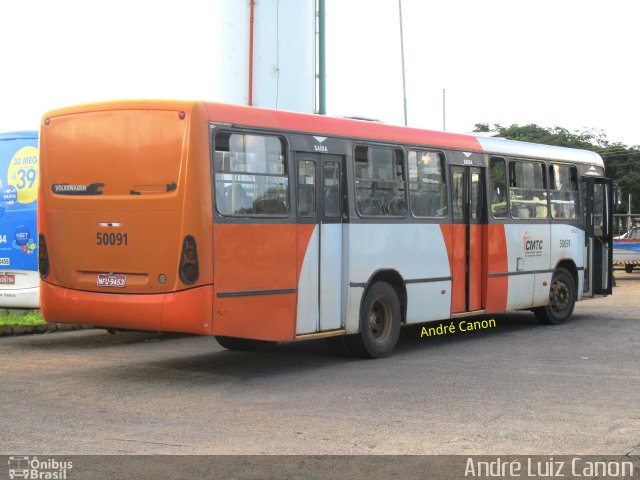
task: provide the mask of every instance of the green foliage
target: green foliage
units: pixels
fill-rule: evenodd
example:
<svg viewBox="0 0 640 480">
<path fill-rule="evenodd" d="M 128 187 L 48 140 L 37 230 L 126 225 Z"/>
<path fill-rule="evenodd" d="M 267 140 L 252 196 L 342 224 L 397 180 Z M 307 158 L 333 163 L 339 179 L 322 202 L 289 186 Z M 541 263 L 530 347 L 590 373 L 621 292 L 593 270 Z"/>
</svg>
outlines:
<svg viewBox="0 0 640 480">
<path fill-rule="evenodd" d="M 587 130 L 581 133 L 573 132 L 558 126 L 551 128 L 541 127 L 535 124 L 521 126 L 516 124 L 506 127 L 496 124 L 491 127 L 485 123 L 477 123 L 473 132 L 496 132 L 498 137 L 527 142 L 590 150 L 599 153 L 605 162 L 606 175 L 614 180 L 621 188 L 626 199 L 628 194 L 632 194 L 632 213 L 640 212 L 640 159 L 640 145 L 628 146 L 618 142 L 610 143 L 605 132 L 598 130 Z M 626 202 L 623 211 L 626 213 Z"/>
<path fill-rule="evenodd" d="M 0 312 L 0 326 L 18 326 L 37 325 L 45 323 L 41 315 L 40 310 L 28 310 L 6 309 L 2 309 Z"/>
</svg>

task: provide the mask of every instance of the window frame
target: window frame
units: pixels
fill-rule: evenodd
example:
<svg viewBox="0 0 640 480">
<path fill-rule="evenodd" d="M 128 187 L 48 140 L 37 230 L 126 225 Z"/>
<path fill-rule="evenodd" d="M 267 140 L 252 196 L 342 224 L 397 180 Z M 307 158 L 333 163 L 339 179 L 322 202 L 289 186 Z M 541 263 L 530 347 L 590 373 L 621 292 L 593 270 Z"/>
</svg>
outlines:
<svg viewBox="0 0 640 480">
<path fill-rule="evenodd" d="M 582 204 L 580 188 L 580 183 L 579 170 L 577 165 L 572 163 L 565 163 L 554 161 L 550 161 L 547 167 L 549 179 L 548 183 L 550 216 L 551 220 L 558 221 L 573 222 L 580 219 L 582 216 L 581 210 Z M 574 170 L 575 175 L 576 187 L 575 194 L 576 194 L 574 210 L 574 217 L 555 217 L 553 213 L 554 209 L 551 207 L 553 206 L 551 195 L 552 191 L 562 191 L 551 188 L 551 169 L 553 166 L 562 167 L 567 167 Z"/>
<path fill-rule="evenodd" d="M 296 179 L 296 213 L 299 218 L 306 220 L 316 219 L 318 212 L 318 204 L 316 196 L 317 184 L 318 180 L 317 175 L 318 166 L 316 160 L 306 159 L 302 159 L 297 162 L 296 168 L 297 172 Z M 302 214 L 300 211 L 300 194 L 302 185 L 309 185 L 300 183 L 300 174 L 301 170 L 300 168 L 302 163 L 308 163 L 313 164 L 313 178 L 312 191 L 313 189 L 312 203 L 313 211 L 308 214 Z"/>
<path fill-rule="evenodd" d="M 550 220 L 549 191 L 548 170 L 546 161 L 538 159 L 516 158 L 510 158 L 508 162 L 507 180 L 509 213 L 511 219 L 519 221 L 546 221 Z M 546 200 L 545 204 L 547 209 L 546 216 L 542 217 L 535 216 L 533 217 L 518 217 L 514 216 L 514 209 L 512 208 L 511 193 L 512 188 L 518 188 L 516 187 L 511 187 L 511 165 L 515 165 L 517 163 L 528 163 L 537 164 L 542 167 L 542 177 L 544 185 L 544 190 L 546 193 Z"/>
<path fill-rule="evenodd" d="M 236 130 L 226 129 L 217 129 L 213 124 L 211 139 L 211 165 L 213 212 L 221 218 L 230 219 L 248 219 L 253 221 L 262 219 L 281 220 L 290 218 L 292 214 L 297 215 L 297 203 L 295 209 L 291 206 L 294 204 L 292 194 L 292 169 L 290 163 L 289 145 L 286 137 L 280 133 L 269 131 Z M 218 173 L 224 174 L 247 175 L 257 177 L 278 177 L 286 179 L 287 185 L 287 211 L 284 213 L 224 213 L 219 210 L 219 205 L 217 199 L 217 179 L 216 177 Z M 229 135 L 229 138 L 233 135 L 260 137 L 268 137 L 276 139 L 280 142 L 281 148 L 282 162 L 284 169 L 284 175 L 279 175 L 264 173 L 249 172 L 219 171 L 216 168 L 216 160 L 215 156 L 217 151 L 216 147 L 219 136 Z M 297 188 L 297 178 L 295 178 L 295 188 Z"/>
<path fill-rule="evenodd" d="M 408 210 L 411 217 L 415 219 L 429 219 L 442 220 L 449 217 L 451 208 L 450 193 L 450 186 L 447 180 L 449 176 L 447 166 L 448 162 L 444 151 L 437 149 L 431 149 L 424 147 L 407 147 L 406 162 L 406 191 Z M 417 152 L 433 153 L 437 154 L 440 160 L 440 170 L 441 181 L 440 185 L 445 185 L 445 192 L 444 196 L 446 207 L 445 215 L 439 216 L 428 216 L 416 215 L 413 210 L 412 203 L 410 169 L 410 158 L 411 152 Z M 443 199 L 441 195 L 439 199 Z"/>
<path fill-rule="evenodd" d="M 509 172 L 508 168 L 509 162 L 505 156 L 494 155 L 490 155 L 488 162 L 488 193 L 486 201 L 488 209 L 491 213 L 491 218 L 495 220 L 507 220 L 514 217 L 511 216 L 510 200 L 509 181 Z M 504 216 L 498 217 L 494 215 L 490 196 L 493 192 L 492 188 L 491 163 L 493 159 L 501 160 L 503 164 L 504 180 L 504 193 L 506 209 Z"/>
<path fill-rule="evenodd" d="M 354 142 L 352 151 L 353 179 L 352 183 L 353 189 L 355 211 L 359 218 L 368 219 L 391 220 L 405 220 L 409 218 L 408 187 L 408 181 L 407 156 L 405 153 L 405 149 L 402 145 L 396 144 L 385 144 L 362 142 Z M 356 151 L 364 146 L 368 151 L 373 148 L 378 149 L 399 152 L 400 156 L 400 164 L 402 168 L 404 178 L 402 182 L 404 186 L 404 193 L 403 197 L 406 207 L 405 215 L 394 215 L 382 213 L 381 215 L 368 215 L 364 214 L 360 211 L 358 197 L 357 181 L 363 177 L 358 177 L 357 165 L 360 163 L 357 159 Z M 367 152 L 367 160 L 370 158 Z"/>
</svg>

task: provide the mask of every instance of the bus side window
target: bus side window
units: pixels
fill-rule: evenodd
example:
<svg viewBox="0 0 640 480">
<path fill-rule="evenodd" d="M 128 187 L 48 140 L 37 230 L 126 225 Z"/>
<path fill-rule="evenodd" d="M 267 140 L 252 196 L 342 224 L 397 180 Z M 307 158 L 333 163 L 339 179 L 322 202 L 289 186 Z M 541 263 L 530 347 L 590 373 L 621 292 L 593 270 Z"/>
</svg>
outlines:
<svg viewBox="0 0 640 480">
<path fill-rule="evenodd" d="M 576 219 L 576 206 L 578 195 L 577 168 L 574 166 L 553 164 L 549 166 L 550 190 L 551 212 L 553 219 Z"/>
<path fill-rule="evenodd" d="M 215 196 L 217 211 L 223 215 L 285 216 L 289 213 L 289 190 L 287 166 L 283 140 L 275 136 L 242 134 L 221 132 L 214 138 L 215 150 L 214 154 Z"/>
<path fill-rule="evenodd" d="M 446 217 L 448 208 L 446 175 L 444 165 L 444 155 L 439 152 L 434 152 L 411 150 L 408 157 L 409 173 L 409 191 L 411 211 L 415 217 L 435 217 L 439 218 Z"/>
<path fill-rule="evenodd" d="M 545 173 L 542 163 L 537 162 L 516 160 L 509 163 L 509 178 L 510 186 L 509 191 L 511 210 L 512 218 L 548 218 L 546 178 Z"/>
<path fill-rule="evenodd" d="M 452 181 L 452 196 L 453 218 L 455 220 L 465 220 L 464 210 L 465 206 L 464 189 L 464 173 L 455 171 L 457 172 L 453 172 Z"/>
<path fill-rule="evenodd" d="M 309 161 L 305 160 L 299 162 L 298 185 L 298 214 L 302 217 L 315 217 L 316 213 L 315 201 L 316 165 L 314 161 Z"/>
<path fill-rule="evenodd" d="M 387 216 L 404 217 L 407 211 L 405 177 L 402 149 L 390 147 L 377 147 L 360 145 L 355 148 L 355 180 L 356 208 L 361 216 Z"/>
<path fill-rule="evenodd" d="M 324 165 L 323 177 L 324 185 L 323 183 L 324 196 L 323 201 L 325 217 L 341 217 L 341 212 L 340 171 L 340 164 L 336 162 L 325 162 Z"/>
<path fill-rule="evenodd" d="M 494 218 L 506 218 L 508 209 L 507 205 L 506 184 L 506 162 L 504 158 L 498 157 L 491 157 L 490 162 L 490 197 L 491 213 Z"/>
</svg>

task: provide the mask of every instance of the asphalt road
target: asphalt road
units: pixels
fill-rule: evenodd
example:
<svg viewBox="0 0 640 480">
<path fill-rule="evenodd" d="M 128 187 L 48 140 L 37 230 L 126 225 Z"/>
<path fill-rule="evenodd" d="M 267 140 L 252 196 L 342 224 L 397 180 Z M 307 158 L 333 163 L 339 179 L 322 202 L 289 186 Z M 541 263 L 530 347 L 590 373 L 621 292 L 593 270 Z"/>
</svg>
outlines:
<svg viewBox="0 0 640 480">
<path fill-rule="evenodd" d="M 571 322 L 561 326 L 540 326 L 529 312 L 495 316 L 496 328 L 421 338 L 421 327 L 405 328 L 393 357 L 381 360 L 365 360 L 337 357 L 320 341 L 281 346 L 272 352 L 250 353 L 224 351 L 213 338 L 145 333 L 122 333 L 115 335 L 96 330 L 0 338 L 0 454 L 223 454 L 590 454 L 640 454 L 640 273 L 616 273 L 618 284 L 613 297 L 578 303 Z"/>
</svg>

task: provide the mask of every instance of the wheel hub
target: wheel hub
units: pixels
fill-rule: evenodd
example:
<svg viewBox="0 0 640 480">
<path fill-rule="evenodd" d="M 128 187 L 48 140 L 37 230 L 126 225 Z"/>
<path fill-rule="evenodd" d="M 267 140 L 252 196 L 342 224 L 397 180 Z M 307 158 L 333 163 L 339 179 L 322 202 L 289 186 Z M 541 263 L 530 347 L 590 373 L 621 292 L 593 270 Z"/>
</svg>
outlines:
<svg viewBox="0 0 640 480">
<path fill-rule="evenodd" d="M 390 312 L 390 307 L 385 303 L 379 300 L 372 305 L 368 318 L 368 323 L 369 329 L 374 340 L 381 340 L 388 332 L 390 324 L 391 313 Z"/>
<path fill-rule="evenodd" d="M 570 296 L 569 291 L 569 287 L 566 283 L 562 281 L 556 280 L 552 285 L 550 293 L 550 305 L 552 309 L 556 312 L 562 312 L 568 308 Z"/>
</svg>

